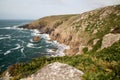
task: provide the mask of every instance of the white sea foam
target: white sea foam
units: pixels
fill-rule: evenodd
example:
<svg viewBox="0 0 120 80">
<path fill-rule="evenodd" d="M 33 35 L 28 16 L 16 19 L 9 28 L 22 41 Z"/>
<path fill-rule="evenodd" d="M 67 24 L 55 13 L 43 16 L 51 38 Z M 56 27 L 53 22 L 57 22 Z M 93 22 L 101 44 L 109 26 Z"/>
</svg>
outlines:
<svg viewBox="0 0 120 80">
<path fill-rule="evenodd" d="M 34 42 L 33 39 L 30 39 L 30 42 Z"/>
<path fill-rule="evenodd" d="M 20 48 L 22 47 L 18 44 L 16 44 L 17 47 L 11 49 L 5 52 L 4 55 L 6 55 L 10 53 L 11 53 L 12 50 L 15 50 Z"/>
<path fill-rule="evenodd" d="M 29 44 L 28 42 L 27 47 L 31 47 L 29 48 L 33 47 L 34 44 L 30 43 Z"/>
<path fill-rule="evenodd" d="M 36 45 L 37 44 L 29 43 L 28 42 L 27 47 L 31 48 L 42 48 L 42 46 L 36 47 L 35 47 Z"/>
<path fill-rule="evenodd" d="M 21 54 L 22 53 L 25 58 L 26 56 L 24 52 L 24 46 L 21 50 Z"/>
<path fill-rule="evenodd" d="M 64 50 L 69 49 L 70 49 L 70 47 L 63 44 L 56 43 L 58 44 L 54 45 L 57 47 L 57 51 L 56 52 L 57 56 L 64 56 L 65 55 Z"/>
<path fill-rule="evenodd" d="M 34 36 L 40 36 L 41 35 L 39 31 L 40 30 L 34 29 L 32 30 L 30 31 L 32 31 L 31 35 Z"/>
<path fill-rule="evenodd" d="M 56 50 L 54 51 L 51 49 L 46 49 L 47 53 L 51 55 L 50 56 L 54 57 L 59 56 L 65 56 L 64 50 L 69 49 L 70 49 L 70 47 L 63 44 L 58 43 L 60 42 L 54 41 L 53 40 L 52 45 L 56 47 Z"/>
<path fill-rule="evenodd" d="M 52 43 L 52 41 L 46 40 L 46 43 Z"/>
<path fill-rule="evenodd" d="M 10 50 L 7 51 L 3 54 L 6 55 L 10 53 L 12 51 Z"/>
<path fill-rule="evenodd" d="M 49 53 L 53 53 L 56 52 L 51 49 L 47 49 L 45 50 Z"/>
<path fill-rule="evenodd" d="M 5 39 L 10 39 L 11 37 L 9 34 L 8 36 L 0 37 L 0 40 Z"/>
<path fill-rule="evenodd" d="M 39 34 L 41 32 L 39 30 L 35 29 L 33 31 L 34 33 Z"/>
<path fill-rule="evenodd" d="M 17 29 L 17 26 L 13 26 L 11 27 L 5 27 L 2 29 Z"/>
<path fill-rule="evenodd" d="M 45 39 L 48 40 L 50 40 L 49 34 L 41 34 L 40 36 Z"/>
<path fill-rule="evenodd" d="M 30 31 L 34 32 L 30 34 L 33 36 L 41 36 L 39 37 L 43 38 L 47 40 L 50 40 L 49 34 L 40 34 L 40 31 L 36 29 Z"/>
<path fill-rule="evenodd" d="M 17 47 L 10 49 L 11 50 L 15 50 L 20 48 L 21 47 L 20 44 L 16 44 Z"/>
<path fill-rule="evenodd" d="M 21 30 L 19 31 L 25 30 L 29 30 L 25 28 L 20 28 L 18 27 L 19 25 L 15 26 L 13 26 L 9 27 L 11 26 L 7 27 L 1 28 L 0 29 L 12 29 L 15 30 L 13 29 L 17 30 Z"/>
</svg>

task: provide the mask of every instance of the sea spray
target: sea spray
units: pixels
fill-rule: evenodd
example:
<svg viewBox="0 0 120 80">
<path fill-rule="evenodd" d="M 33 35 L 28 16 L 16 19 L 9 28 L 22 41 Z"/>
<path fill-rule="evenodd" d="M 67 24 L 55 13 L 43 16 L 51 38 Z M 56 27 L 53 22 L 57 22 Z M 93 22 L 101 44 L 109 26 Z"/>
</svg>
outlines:
<svg viewBox="0 0 120 80">
<path fill-rule="evenodd" d="M 64 44 L 61 44 L 55 40 L 51 40 L 50 36 L 48 35 L 50 34 L 40 34 L 39 30 L 35 29 L 30 31 L 33 31 L 32 35 L 35 36 L 40 36 L 40 37 L 45 39 L 46 43 L 51 43 L 51 45 L 55 47 L 56 50 L 53 51 L 53 49 L 46 49 L 46 51 L 47 57 L 48 55 L 52 57 L 61 56 L 65 56 L 64 50 L 69 49 L 70 49 L 70 47 Z M 35 48 L 32 46 L 34 45 L 30 43 L 29 42 L 28 47 L 30 47 Z M 29 41 L 34 42 L 32 39 Z"/>
</svg>

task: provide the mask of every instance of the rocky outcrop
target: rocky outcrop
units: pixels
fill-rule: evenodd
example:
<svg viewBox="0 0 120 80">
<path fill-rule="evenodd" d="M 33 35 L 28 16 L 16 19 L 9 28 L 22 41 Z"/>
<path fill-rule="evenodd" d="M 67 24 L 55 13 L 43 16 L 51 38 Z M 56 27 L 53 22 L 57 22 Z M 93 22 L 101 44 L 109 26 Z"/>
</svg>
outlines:
<svg viewBox="0 0 120 80">
<path fill-rule="evenodd" d="M 120 40 L 120 34 L 114 34 L 110 33 L 106 35 L 103 37 L 103 39 L 101 49 L 109 47 L 114 43 Z"/>
<path fill-rule="evenodd" d="M 37 42 L 41 40 L 40 36 L 34 36 L 32 40 L 35 42 Z"/>
<path fill-rule="evenodd" d="M 21 79 L 22 80 L 82 80 L 81 76 L 83 75 L 83 72 L 73 67 L 66 64 L 61 63 L 57 62 L 50 64 L 40 70 L 36 73 L 27 78 Z"/>
<path fill-rule="evenodd" d="M 66 15 L 50 16 L 44 17 L 29 24 L 23 25 L 24 26 L 19 26 L 20 28 L 37 29 L 42 33 L 46 33 L 50 35 L 51 39 L 56 40 L 61 43 L 63 43 L 67 45 L 69 45 L 70 49 L 69 50 L 65 50 L 65 53 L 68 55 L 74 55 L 83 53 L 82 51 L 86 49 L 86 51 L 92 50 L 93 48 L 93 51 L 99 51 L 101 47 L 101 49 L 106 48 L 110 46 L 114 43 L 120 40 L 120 5 L 116 5 L 114 6 L 110 6 L 102 8 L 87 12 L 83 13 L 84 14 Z M 66 64 L 58 63 L 60 62 L 57 62 L 50 64 L 38 71 L 34 74 L 27 78 L 21 79 L 22 80 L 82 80 L 82 76 L 83 72 L 77 69 Z M 39 41 L 40 39 L 41 38 L 37 36 L 32 39 L 35 41 Z M 5 78 L 7 80 L 9 76 L 8 73 Z M 101 43 L 102 41 L 102 45 Z"/>
<path fill-rule="evenodd" d="M 102 39 L 106 34 L 110 33 L 110 30 L 113 29 L 115 30 L 112 32 L 114 33 L 118 33 L 120 28 L 119 29 L 120 17 L 120 5 L 116 5 L 114 6 L 110 6 L 98 9 L 88 12 L 86 12 L 82 14 L 68 15 L 64 15 L 52 16 L 44 17 L 29 24 L 27 24 L 19 27 L 21 27 L 31 29 L 39 29 L 41 33 L 48 33 L 50 35 L 51 39 L 56 40 L 61 43 L 63 43 L 70 46 L 70 47 L 72 49 L 64 51 L 69 55 L 73 55 L 77 53 L 81 54 L 82 53 L 82 49 L 87 46 L 91 47 L 95 44 L 89 44 L 89 42 L 95 42 L 92 40 L 97 39 Z M 113 28 L 117 28 L 115 29 Z"/>
<path fill-rule="evenodd" d="M 5 77 L 0 78 L 0 80 L 10 80 L 11 77 L 10 76 L 9 72 L 5 72 L 7 73 L 3 76 Z"/>
</svg>

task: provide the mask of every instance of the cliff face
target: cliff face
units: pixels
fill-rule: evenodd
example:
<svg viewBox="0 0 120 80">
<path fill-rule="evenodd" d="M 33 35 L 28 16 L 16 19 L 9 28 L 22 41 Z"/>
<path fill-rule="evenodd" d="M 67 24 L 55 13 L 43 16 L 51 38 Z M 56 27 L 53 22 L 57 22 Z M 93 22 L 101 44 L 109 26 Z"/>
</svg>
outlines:
<svg viewBox="0 0 120 80">
<path fill-rule="evenodd" d="M 66 51 L 65 50 L 66 54 L 72 55 L 75 54 L 79 54 L 83 53 L 83 51 L 86 47 L 89 50 L 93 49 L 96 44 L 97 46 L 97 42 L 103 40 L 103 37 L 107 34 L 111 32 L 114 32 L 111 34 L 113 34 L 119 33 L 120 27 L 120 5 L 115 5 L 117 6 L 110 6 L 98 9 L 88 12 L 86 12 L 82 14 L 68 15 L 64 15 L 52 16 L 44 17 L 29 24 L 28 24 L 21 26 L 20 27 L 32 29 L 39 29 L 41 33 L 46 33 L 50 34 L 50 37 L 54 40 L 56 40 L 60 42 L 70 46 L 71 49 Z M 115 29 L 119 30 L 115 33 Z M 93 42 L 97 40 L 99 40 L 95 43 Z M 101 47 L 102 46 L 98 47 L 101 48 Z"/>
</svg>

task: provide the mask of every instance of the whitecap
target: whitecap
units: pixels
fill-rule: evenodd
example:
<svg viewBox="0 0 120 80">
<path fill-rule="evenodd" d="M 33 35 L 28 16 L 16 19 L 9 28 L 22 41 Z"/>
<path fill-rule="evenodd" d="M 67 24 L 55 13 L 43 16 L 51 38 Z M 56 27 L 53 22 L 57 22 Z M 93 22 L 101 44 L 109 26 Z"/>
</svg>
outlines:
<svg viewBox="0 0 120 80">
<path fill-rule="evenodd" d="M 30 43 L 29 44 L 28 42 L 27 47 L 33 47 L 34 44 Z"/>
<path fill-rule="evenodd" d="M 25 58 L 26 56 L 24 52 L 24 46 L 21 50 L 21 54 L 22 53 Z"/>
<path fill-rule="evenodd" d="M 12 51 L 10 50 L 7 51 L 3 54 L 6 55 L 10 53 Z"/>
<path fill-rule="evenodd" d="M 40 32 L 38 29 L 34 29 L 33 31 L 34 33 L 39 34 Z"/>
<path fill-rule="evenodd" d="M 52 43 L 52 41 L 47 40 L 44 42 L 48 43 Z"/>
<path fill-rule="evenodd" d="M 25 28 L 19 28 L 17 24 L 16 26 L 13 26 L 9 27 L 11 26 L 7 27 L 1 28 L 0 29 L 9 29 L 18 30 L 22 31 L 23 30 L 29 30 Z"/>
<path fill-rule="evenodd" d="M 29 43 L 28 42 L 27 47 L 32 48 L 42 48 L 42 46 L 36 47 L 34 46 L 37 44 Z"/>
<path fill-rule="evenodd" d="M 0 37 L 0 40 L 5 39 L 10 39 L 11 38 L 10 34 L 9 36 Z"/>
<path fill-rule="evenodd" d="M 5 27 L 2 29 L 17 29 L 17 26 L 12 26 L 10 27 Z"/>
<path fill-rule="evenodd" d="M 32 33 L 30 34 L 33 36 L 40 36 L 42 34 Z"/>
<path fill-rule="evenodd" d="M 50 54 L 51 54 L 52 57 L 61 56 L 65 56 L 64 50 L 69 49 L 70 49 L 70 47 L 66 45 L 62 44 L 58 43 L 60 42 L 54 41 L 53 40 L 52 44 L 55 48 L 56 47 L 57 50 L 53 52 L 52 50 L 47 49 L 46 51 Z M 53 54 L 50 53 L 55 53 Z"/>
<path fill-rule="evenodd" d="M 56 52 L 51 49 L 47 49 L 45 50 L 49 53 L 53 53 Z"/>
<path fill-rule="evenodd" d="M 11 50 L 15 50 L 20 48 L 21 47 L 20 44 L 16 44 L 17 47 L 10 49 Z"/>
<path fill-rule="evenodd" d="M 6 27 L 3 29 L 11 29 L 11 27 Z"/>
<path fill-rule="evenodd" d="M 41 35 L 39 31 L 40 30 L 34 29 L 32 30 L 30 31 L 32 31 L 31 35 L 34 36 L 40 36 Z"/>
<path fill-rule="evenodd" d="M 50 40 L 49 34 L 41 34 L 40 36 L 45 39 L 48 40 Z"/>
<path fill-rule="evenodd" d="M 6 55 L 10 53 L 11 53 L 12 50 L 15 50 L 20 48 L 22 47 L 18 44 L 16 44 L 17 47 L 11 49 L 5 52 L 4 55 Z"/>
<path fill-rule="evenodd" d="M 34 42 L 33 39 L 30 39 L 30 42 Z"/>
</svg>

